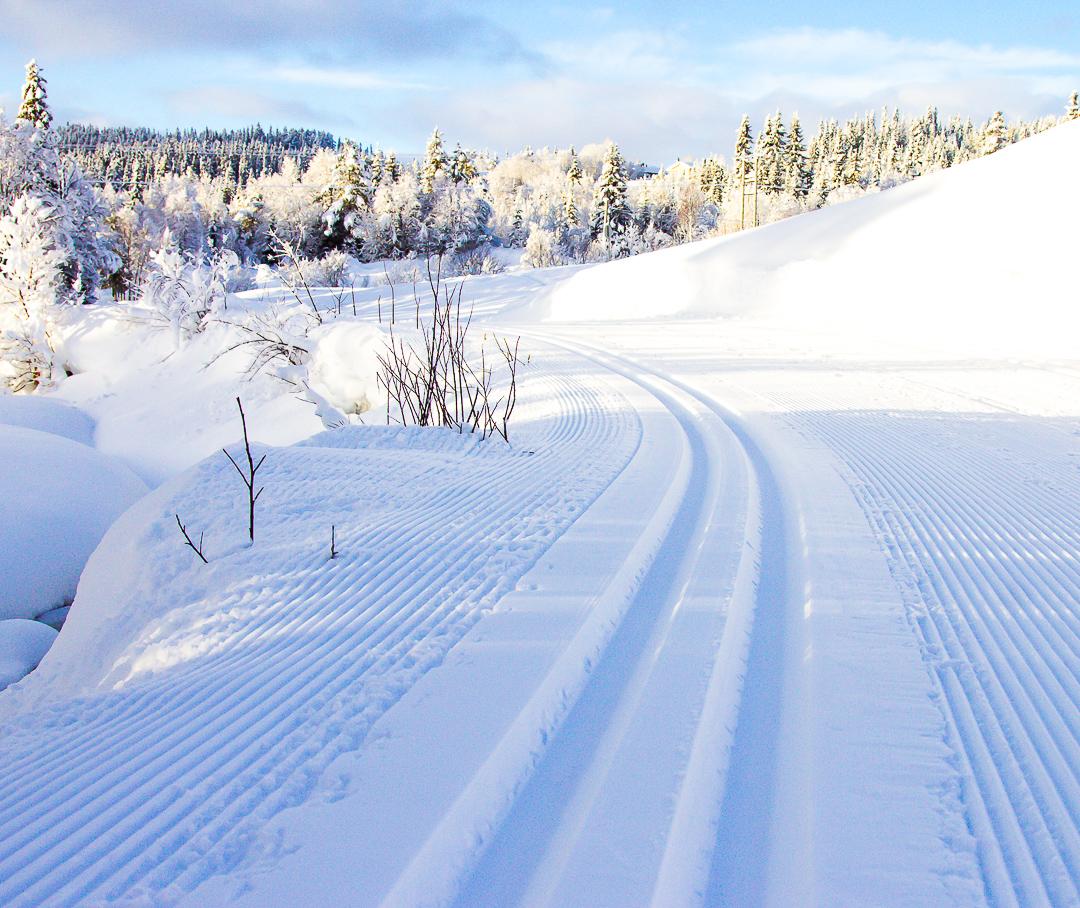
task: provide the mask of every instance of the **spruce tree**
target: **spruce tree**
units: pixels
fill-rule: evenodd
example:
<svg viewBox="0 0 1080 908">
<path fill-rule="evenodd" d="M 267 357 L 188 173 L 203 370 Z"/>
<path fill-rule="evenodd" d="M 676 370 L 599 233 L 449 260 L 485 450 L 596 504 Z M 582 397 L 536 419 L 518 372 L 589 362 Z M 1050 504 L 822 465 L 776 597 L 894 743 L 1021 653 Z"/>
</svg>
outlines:
<svg viewBox="0 0 1080 908">
<path fill-rule="evenodd" d="M 22 100 L 16 119 L 30 123 L 38 128 L 47 130 L 50 126 L 53 118 L 52 114 L 47 105 L 47 83 L 36 62 L 33 58 L 26 66 L 26 79 L 22 93 Z"/>
<path fill-rule="evenodd" d="M 991 118 L 984 130 L 981 146 L 981 150 L 984 155 L 993 153 L 1001 149 L 1007 142 L 1007 128 L 1003 113 L 997 110 Z"/>
<path fill-rule="evenodd" d="M 447 169 L 448 160 L 444 150 L 442 138 L 440 131 L 437 127 L 428 141 L 423 164 L 421 170 L 421 191 L 430 195 L 434 190 L 436 179 L 439 173 Z"/>
<path fill-rule="evenodd" d="M 800 201 L 806 199 L 809 194 L 812 183 L 812 178 L 807 159 L 807 151 L 799 117 L 794 113 L 792 120 L 790 133 L 787 144 L 785 165 L 786 179 L 786 191 Z"/>
<path fill-rule="evenodd" d="M 583 178 L 583 173 L 579 159 L 573 147 L 570 147 L 570 161 L 567 172 L 567 176 L 570 182 L 575 185 L 580 184 Z"/>
<path fill-rule="evenodd" d="M 1080 92 L 1074 91 L 1070 96 L 1066 112 L 1068 120 L 1073 120 L 1080 119 Z"/>
<path fill-rule="evenodd" d="M 593 212 L 591 228 L 594 237 L 603 236 L 605 242 L 609 242 L 613 233 L 622 232 L 633 218 L 627 200 L 626 176 L 624 162 L 617 145 L 613 143 L 608 147 L 601 174 L 594 191 Z"/>
<path fill-rule="evenodd" d="M 454 153 L 449 163 L 448 174 L 453 183 L 470 182 L 478 173 L 470 155 L 457 145 Z"/>
<path fill-rule="evenodd" d="M 568 186 L 564 196 L 563 212 L 562 223 L 565 228 L 571 229 L 580 225 L 580 218 L 574 198 L 572 186 Z"/>
<path fill-rule="evenodd" d="M 744 114 L 738 130 L 731 173 L 734 188 L 738 189 L 744 181 L 752 179 L 754 172 L 754 145 L 749 116 Z"/>
<path fill-rule="evenodd" d="M 401 167 L 396 157 L 396 153 L 391 151 L 388 156 L 385 163 L 384 173 L 387 179 L 392 183 L 396 183 L 401 177 Z"/>
</svg>

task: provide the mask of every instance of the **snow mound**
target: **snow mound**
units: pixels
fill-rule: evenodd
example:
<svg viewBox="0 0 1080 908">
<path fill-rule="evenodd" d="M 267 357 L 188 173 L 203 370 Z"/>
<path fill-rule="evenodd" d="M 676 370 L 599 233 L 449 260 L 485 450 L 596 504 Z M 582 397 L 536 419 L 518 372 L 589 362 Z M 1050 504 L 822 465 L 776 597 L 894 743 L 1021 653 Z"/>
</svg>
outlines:
<svg viewBox="0 0 1080 908">
<path fill-rule="evenodd" d="M 5 466 L 0 480 L 0 537 L 5 541 L 0 551 L 0 619 L 31 618 L 72 600 L 82 568 L 113 520 L 146 492 L 146 486 L 125 464 L 71 439 L 21 426 L 0 425 L 0 462 Z"/>
<path fill-rule="evenodd" d="M 41 622 L 20 618 L 0 620 L 0 691 L 20 680 L 35 668 L 48 651 L 57 636 L 57 630 Z"/>
<path fill-rule="evenodd" d="M 95 421 L 83 411 L 69 404 L 50 398 L 5 394 L 0 396 L 0 425 L 28 428 L 71 439 L 86 445 L 93 445 Z"/>
<path fill-rule="evenodd" d="M 313 343 L 308 371 L 309 382 L 315 391 L 345 414 L 359 414 L 372 408 L 380 398 L 377 376 L 379 368 L 378 356 L 386 349 L 386 337 L 376 325 L 356 321 L 340 321 L 320 326 L 311 332 L 309 338 Z"/>
<path fill-rule="evenodd" d="M 991 155 L 886 191 L 740 234 L 698 242 L 581 271 L 555 287 L 540 303 L 540 317 L 561 321 L 732 316 L 749 316 L 809 327 L 976 353 L 1011 353 L 1055 356 L 1074 353 L 1080 313 L 1076 298 L 1060 292 L 1076 255 L 1075 212 L 1080 209 L 1080 183 L 1073 172 L 1080 155 L 1080 123 L 1067 123 Z"/>
</svg>

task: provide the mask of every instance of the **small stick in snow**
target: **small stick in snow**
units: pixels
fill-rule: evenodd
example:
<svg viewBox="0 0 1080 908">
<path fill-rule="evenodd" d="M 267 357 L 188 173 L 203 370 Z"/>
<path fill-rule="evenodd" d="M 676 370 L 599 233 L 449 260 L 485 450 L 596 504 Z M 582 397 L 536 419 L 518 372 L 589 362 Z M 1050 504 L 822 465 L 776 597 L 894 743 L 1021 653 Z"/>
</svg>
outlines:
<svg viewBox="0 0 1080 908">
<path fill-rule="evenodd" d="M 198 545 L 193 542 L 186 529 L 180 519 L 178 514 L 175 514 L 177 524 L 186 541 L 186 545 L 192 549 L 204 563 L 208 564 L 208 561 L 202 551 L 204 534 L 200 532 L 200 541 Z"/>
<path fill-rule="evenodd" d="M 331 530 L 331 535 L 330 558 L 331 560 L 335 559 L 338 552 L 336 548 L 336 542 L 335 527 L 333 524 Z"/>
<path fill-rule="evenodd" d="M 256 464 L 252 455 L 244 411 L 239 396 L 236 400 L 241 416 L 247 462 L 247 469 L 246 473 L 224 447 L 223 452 L 237 471 L 246 486 L 248 493 L 249 515 L 249 537 L 252 544 L 254 540 L 254 526 L 255 504 L 265 487 L 260 487 L 257 493 L 254 489 L 255 474 L 262 465 L 266 458 L 265 453 Z"/>
</svg>

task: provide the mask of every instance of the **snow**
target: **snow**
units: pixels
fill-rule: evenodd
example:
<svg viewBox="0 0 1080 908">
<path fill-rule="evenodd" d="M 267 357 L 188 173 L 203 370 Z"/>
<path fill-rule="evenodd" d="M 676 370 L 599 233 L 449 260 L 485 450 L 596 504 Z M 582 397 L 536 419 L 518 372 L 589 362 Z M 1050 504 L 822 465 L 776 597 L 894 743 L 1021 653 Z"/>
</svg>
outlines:
<svg viewBox="0 0 1080 908">
<path fill-rule="evenodd" d="M 387 325 L 387 287 L 358 288 L 356 307 L 307 333 L 308 362 L 249 376 L 237 328 L 216 323 L 181 346 L 118 306 L 83 313 L 65 327 L 65 355 L 77 373 L 47 399 L 77 405 L 95 421 L 97 450 L 28 427 L 3 428 L 95 457 L 113 451 L 157 486 L 114 521 L 86 564 L 65 628 L 33 674 L 0 696 L 0 838 L 0 901 L 5 904 L 356 905 L 1068 905 L 1080 903 L 1080 750 L 1077 593 L 1080 588 L 1080 367 L 1064 216 L 1075 210 L 1080 129 L 1069 124 L 980 160 L 890 191 L 739 236 L 607 264 L 465 279 L 479 330 L 520 334 L 527 359 L 510 445 L 440 430 L 380 426 L 369 359 Z M 219 447 L 237 452 L 239 395 L 264 463 L 254 545 L 247 540 L 244 488 Z M 270 284 L 228 300 L 230 319 L 294 311 L 286 292 Z M 1041 188 L 1026 199 L 994 193 L 1022 173 Z M 406 331 L 414 310 L 410 286 L 397 286 L 397 318 Z M 203 544 L 208 565 L 183 544 L 175 514 Z"/>
<path fill-rule="evenodd" d="M 320 326 L 308 335 L 313 342 L 308 373 L 312 387 L 332 404 L 346 414 L 360 414 L 370 409 L 383 399 L 377 380 L 379 365 L 378 358 L 386 349 L 387 335 L 377 326 L 359 322 L 336 322 Z"/>
<path fill-rule="evenodd" d="M 28 428 L 0 424 L 0 461 L 5 465 L 0 490 L 4 506 L 0 514 L 0 537 L 5 540 L 0 556 L 0 618 L 31 618 L 72 600 L 84 564 L 112 522 L 147 490 L 144 483 L 120 462 L 68 438 Z M 66 409 L 41 410 L 53 417 Z M 71 428 L 72 421 L 60 420 L 62 427 Z M 21 415 L 30 417 L 29 409 Z"/>
<path fill-rule="evenodd" d="M 84 411 L 56 399 L 34 396 L 3 394 L 0 398 L 0 426 L 18 426 L 53 434 L 92 446 L 95 428 L 93 420 Z"/>
<path fill-rule="evenodd" d="M 538 315 L 560 321 L 618 320 L 680 316 L 761 317 L 785 326 L 825 330 L 861 338 L 877 345 L 914 344 L 950 354 L 1071 356 L 1080 327 L 1080 309 L 1063 289 L 1076 251 L 1072 222 L 1080 201 L 1080 183 L 1064 174 L 1060 162 L 1076 153 L 1080 123 L 1067 123 L 1003 151 L 865 198 L 720 239 L 700 241 L 590 269 L 553 288 L 550 296 L 537 304 Z"/>
<path fill-rule="evenodd" d="M 0 619 L 0 691 L 20 680 L 34 669 L 48 650 L 57 635 L 56 630 L 43 623 L 23 618 Z"/>
</svg>

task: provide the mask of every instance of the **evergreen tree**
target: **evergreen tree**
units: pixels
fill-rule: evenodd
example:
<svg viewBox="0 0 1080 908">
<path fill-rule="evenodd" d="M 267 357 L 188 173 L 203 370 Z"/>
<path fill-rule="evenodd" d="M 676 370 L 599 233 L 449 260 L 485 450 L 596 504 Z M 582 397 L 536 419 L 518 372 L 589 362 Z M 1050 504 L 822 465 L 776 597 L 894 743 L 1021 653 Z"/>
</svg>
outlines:
<svg viewBox="0 0 1080 908">
<path fill-rule="evenodd" d="M 594 191 L 592 222 L 590 226 L 594 237 L 602 236 L 605 242 L 609 242 L 613 233 L 621 232 L 632 222 L 632 214 L 627 201 L 626 175 L 624 162 L 617 145 L 613 143 L 608 146 L 601 174 Z"/>
<path fill-rule="evenodd" d="M 981 151 L 984 155 L 993 153 L 1001 149 L 1007 142 L 1007 128 L 1003 113 L 998 110 L 991 118 L 983 132 Z"/>
<path fill-rule="evenodd" d="M 1074 91 L 1070 96 L 1066 112 L 1067 118 L 1070 120 L 1080 119 L 1080 92 Z"/>
<path fill-rule="evenodd" d="M 583 173 L 579 159 L 573 147 L 570 147 L 570 161 L 567 172 L 567 176 L 571 184 L 576 185 L 580 184 L 583 178 Z"/>
<path fill-rule="evenodd" d="M 808 166 L 807 151 L 799 117 L 796 113 L 792 118 L 790 135 L 787 142 L 785 168 L 786 176 L 786 191 L 798 200 L 805 200 L 809 194 L 812 183 L 812 176 Z"/>
<path fill-rule="evenodd" d="M 759 188 L 767 195 L 775 196 L 783 191 L 785 182 L 784 160 L 786 152 L 786 139 L 781 114 L 778 110 L 776 115 L 767 119 L 758 150 Z"/>
<path fill-rule="evenodd" d="M 564 199 L 562 213 L 562 225 L 569 230 L 580 225 L 580 216 L 575 201 L 572 186 L 569 185 L 564 195 Z"/>
<path fill-rule="evenodd" d="M 332 247 L 338 248 L 355 235 L 359 213 L 367 209 L 371 199 L 371 190 L 366 180 L 363 166 L 357 155 L 357 148 L 347 141 L 336 159 L 331 183 L 321 199 L 326 207 L 323 215 L 324 233 Z"/>
<path fill-rule="evenodd" d="M 387 158 L 384 171 L 385 175 L 391 183 L 397 183 L 401 176 L 401 167 L 396 157 L 396 153 L 391 151 Z"/>
<path fill-rule="evenodd" d="M 47 103 L 47 83 L 34 59 L 26 65 L 26 78 L 22 93 L 22 101 L 16 119 L 25 121 L 41 129 L 49 129 L 52 122 L 53 117 Z"/>
<path fill-rule="evenodd" d="M 471 157 L 457 144 L 454 154 L 449 163 L 448 176 L 455 185 L 462 182 L 470 182 L 477 174 L 476 168 Z"/>
<path fill-rule="evenodd" d="M 438 173 L 446 171 L 448 160 L 444 150 L 441 132 L 436 128 L 428 141 L 421 171 L 421 191 L 427 194 L 433 194 Z"/>
<path fill-rule="evenodd" d="M 754 144 L 751 130 L 750 117 L 744 114 L 738 130 L 731 172 L 733 186 L 737 189 L 746 181 L 752 179 L 754 172 Z"/>
</svg>

